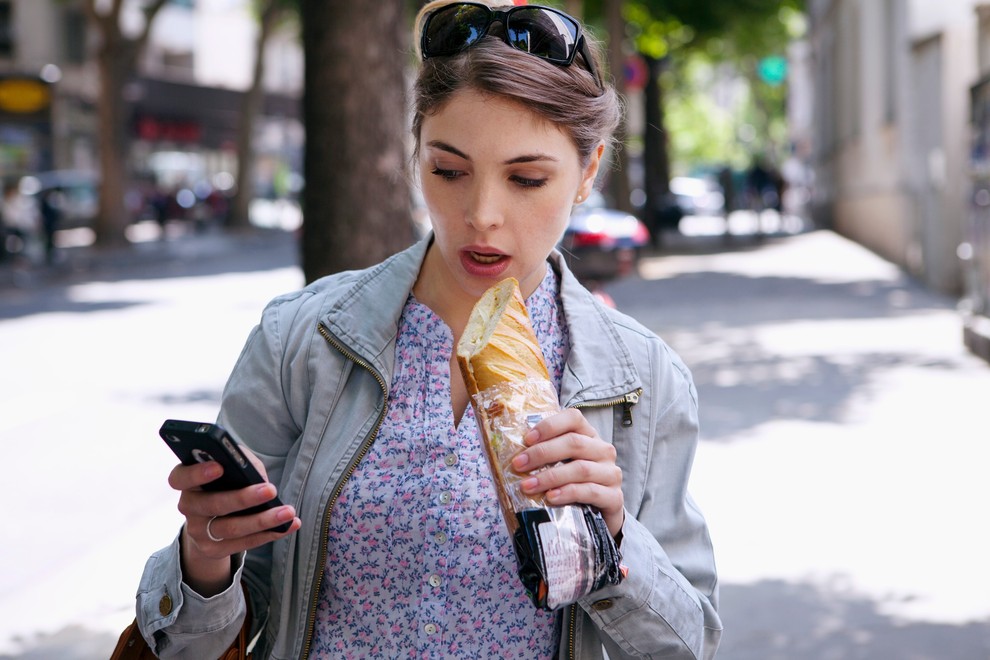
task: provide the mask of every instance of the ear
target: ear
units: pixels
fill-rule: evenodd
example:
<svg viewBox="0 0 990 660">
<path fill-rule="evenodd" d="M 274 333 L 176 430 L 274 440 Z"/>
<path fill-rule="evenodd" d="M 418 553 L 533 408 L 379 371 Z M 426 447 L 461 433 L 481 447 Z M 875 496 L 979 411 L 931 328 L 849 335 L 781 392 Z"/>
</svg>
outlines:
<svg viewBox="0 0 990 660">
<path fill-rule="evenodd" d="M 604 153 L 605 145 L 602 141 L 590 155 L 589 161 L 582 175 L 582 179 L 576 195 L 575 203 L 583 202 L 590 194 L 593 188 L 596 177 L 600 167 L 602 157 Z"/>
</svg>

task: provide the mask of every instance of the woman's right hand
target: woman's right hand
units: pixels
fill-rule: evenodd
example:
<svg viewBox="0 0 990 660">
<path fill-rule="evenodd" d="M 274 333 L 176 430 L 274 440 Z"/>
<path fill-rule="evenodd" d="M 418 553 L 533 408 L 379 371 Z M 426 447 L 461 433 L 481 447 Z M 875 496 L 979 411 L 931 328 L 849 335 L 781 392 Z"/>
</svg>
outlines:
<svg viewBox="0 0 990 660">
<path fill-rule="evenodd" d="M 277 494 L 276 486 L 268 482 L 232 491 L 203 491 L 202 486 L 222 475 L 222 467 L 217 462 L 209 462 L 189 466 L 177 465 L 169 475 L 169 485 L 180 492 L 178 508 L 185 518 L 181 541 L 182 545 L 182 566 L 184 582 L 205 598 L 221 592 L 230 586 L 232 578 L 231 556 L 286 536 L 299 529 L 301 522 L 292 506 L 286 505 L 250 515 L 230 515 L 236 512 L 272 500 Z M 261 461 L 245 447 L 240 447 L 267 481 L 267 474 Z M 287 522 L 291 523 L 289 529 L 283 533 L 268 531 Z"/>
</svg>

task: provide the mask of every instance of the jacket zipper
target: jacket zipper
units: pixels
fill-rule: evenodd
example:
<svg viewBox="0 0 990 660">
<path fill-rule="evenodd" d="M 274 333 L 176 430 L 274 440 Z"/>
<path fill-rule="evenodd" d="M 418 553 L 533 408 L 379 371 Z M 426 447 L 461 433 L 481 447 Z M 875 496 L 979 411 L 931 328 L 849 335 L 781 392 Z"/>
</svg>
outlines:
<svg viewBox="0 0 990 660">
<path fill-rule="evenodd" d="M 388 388 L 384 380 L 371 364 L 356 355 L 337 341 L 321 322 L 318 326 L 318 331 L 331 346 L 356 364 L 366 369 L 378 381 L 383 393 L 383 406 L 374 427 L 361 446 L 332 493 L 324 515 L 316 575 L 307 620 L 307 626 L 302 655 L 303 660 L 309 657 L 313 638 L 320 591 L 324 572 L 320 567 L 325 566 L 328 549 L 328 536 L 332 510 L 343 488 L 367 453 L 377 434 L 385 418 L 387 407 Z"/>
<path fill-rule="evenodd" d="M 623 408 L 622 427 L 630 427 L 633 423 L 631 409 L 639 400 L 644 388 L 638 388 L 624 395 L 610 399 L 576 404 L 573 408 L 600 408 L 613 407 L 621 404 Z M 567 635 L 568 645 L 567 658 L 571 660 L 575 659 L 577 606 L 573 604 L 568 607 L 569 614 Z"/>
<path fill-rule="evenodd" d="M 574 408 L 600 408 L 613 407 L 621 404 L 623 408 L 622 427 L 630 427 L 633 423 L 631 409 L 639 400 L 643 391 L 642 387 L 637 389 L 624 395 L 610 399 L 599 401 L 575 404 Z"/>
</svg>

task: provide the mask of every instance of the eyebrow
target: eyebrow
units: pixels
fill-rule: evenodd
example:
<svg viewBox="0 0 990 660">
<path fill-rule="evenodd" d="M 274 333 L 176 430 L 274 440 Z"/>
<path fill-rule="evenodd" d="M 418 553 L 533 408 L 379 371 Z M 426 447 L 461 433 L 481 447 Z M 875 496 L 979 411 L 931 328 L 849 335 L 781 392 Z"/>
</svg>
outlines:
<svg viewBox="0 0 990 660">
<path fill-rule="evenodd" d="M 558 159 L 547 154 L 538 153 L 526 154 L 509 159 L 504 162 L 506 165 L 544 161 L 557 162 Z M 447 152 L 469 161 L 473 160 L 469 156 L 453 146 L 441 141 L 435 140 L 427 143 L 427 146 Z"/>
</svg>

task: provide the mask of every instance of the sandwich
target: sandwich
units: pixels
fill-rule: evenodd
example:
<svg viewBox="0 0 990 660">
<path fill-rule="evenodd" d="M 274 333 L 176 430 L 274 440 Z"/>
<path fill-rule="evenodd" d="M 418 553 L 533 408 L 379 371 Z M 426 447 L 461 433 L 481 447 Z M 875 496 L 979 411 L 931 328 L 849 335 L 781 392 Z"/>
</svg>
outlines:
<svg viewBox="0 0 990 660">
<path fill-rule="evenodd" d="M 586 505 L 550 506 L 543 497 L 523 494 L 520 483 L 529 475 L 516 473 L 511 466 L 512 458 L 527 447 L 522 438 L 540 420 L 561 410 L 558 395 L 549 374 L 516 279 L 508 278 L 489 288 L 475 305 L 456 348 L 457 362 L 469 393 L 506 528 L 513 540 L 521 581 L 535 606 L 552 611 L 606 585 L 620 582 L 619 552 L 599 512 Z"/>
</svg>

